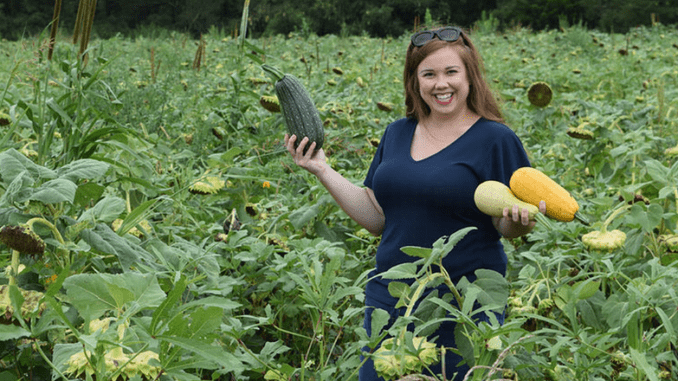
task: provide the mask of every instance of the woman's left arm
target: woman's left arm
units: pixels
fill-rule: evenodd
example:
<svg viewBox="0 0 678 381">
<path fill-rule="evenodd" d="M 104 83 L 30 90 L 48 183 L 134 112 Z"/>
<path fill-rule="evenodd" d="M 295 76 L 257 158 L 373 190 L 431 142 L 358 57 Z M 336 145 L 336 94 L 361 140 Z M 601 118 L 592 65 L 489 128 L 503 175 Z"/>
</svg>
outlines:
<svg viewBox="0 0 678 381">
<path fill-rule="evenodd" d="M 502 237 L 507 238 L 516 238 L 524 235 L 532 231 L 536 223 L 534 220 L 529 220 L 528 209 L 520 209 L 518 205 L 514 205 L 509 216 L 509 208 L 504 208 L 503 213 L 503 217 L 493 217 L 492 220 L 495 227 Z M 546 206 L 544 201 L 540 201 L 539 205 L 539 209 L 542 214 L 546 214 Z"/>
</svg>

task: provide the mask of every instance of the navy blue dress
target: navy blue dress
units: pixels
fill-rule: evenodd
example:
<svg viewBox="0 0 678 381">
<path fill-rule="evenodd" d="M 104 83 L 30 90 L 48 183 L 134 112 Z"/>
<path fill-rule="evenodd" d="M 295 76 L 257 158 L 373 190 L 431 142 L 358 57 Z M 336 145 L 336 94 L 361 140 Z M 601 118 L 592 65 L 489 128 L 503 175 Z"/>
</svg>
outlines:
<svg viewBox="0 0 678 381">
<path fill-rule="evenodd" d="M 417 120 L 404 118 L 392 123 L 386 128 L 364 182 L 365 186 L 372 189 L 385 214 L 385 226 L 376 255 L 376 268 L 369 273 L 371 278 L 366 287 L 366 299 L 365 329 L 370 333 L 372 308 L 379 308 L 390 312 L 393 320 L 405 311 L 394 309 L 397 300 L 388 293 L 388 279 L 382 279 L 378 275 L 396 265 L 418 259 L 404 254 L 399 248 L 406 246 L 430 247 L 441 236 L 448 236 L 465 227 L 474 226 L 478 228 L 467 234 L 443 260 L 444 266 L 455 283 L 465 275 L 472 281 L 476 269 L 491 269 L 505 275 L 507 259 L 498 233 L 494 227 L 491 218 L 478 210 L 473 200 L 474 191 L 481 182 L 494 179 L 508 185 L 512 173 L 520 167 L 531 166 L 524 148 L 514 132 L 505 125 L 482 118 L 454 142 L 430 157 L 417 161 L 412 158 L 410 150 Z M 439 336 L 436 344 L 454 347 L 454 322 L 445 322 L 433 336 Z M 447 376 L 460 372 L 456 380 L 462 380 L 468 368 L 455 366 L 462 358 L 447 350 L 446 371 Z M 360 370 L 360 381 L 381 381 L 374 370 L 372 361 L 368 360 Z M 432 368 L 435 373 L 442 373 L 439 366 Z"/>
</svg>

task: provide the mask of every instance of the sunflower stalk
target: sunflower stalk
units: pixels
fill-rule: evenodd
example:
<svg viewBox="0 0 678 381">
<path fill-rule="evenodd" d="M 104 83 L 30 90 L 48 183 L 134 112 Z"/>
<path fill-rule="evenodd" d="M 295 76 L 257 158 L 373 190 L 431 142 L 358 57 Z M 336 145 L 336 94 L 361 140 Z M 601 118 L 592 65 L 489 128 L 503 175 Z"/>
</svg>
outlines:
<svg viewBox="0 0 678 381">
<path fill-rule="evenodd" d="M 65 245 L 65 242 L 62 236 L 54 224 L 53 224 L 47 220 L 41 217 L 36 217 L 31 219 L 26 222 L 26 225 L 32 229 L 35 223 L 39 223 L 43 225 L 48 227 L 60 244 Z"/>
<path fill-rule="evenodd" d="M 31 229 L 35 223 L 39 223 L 49 228 L 53 235 L 57 240 L 61 244 L 62 248 L 58 249 L 59 254 L 63 254 L 55 256 L 59 262 L 62 268 L 70 268 L 71 260 L 70 262 L 69 250 L 65 247 L 66 243 L 63 237 L 59 231 L 54 224 L 47 220 L 41 217 L 36 217 L 27 221 L 26 225 Z M 65 259 L 65 262 L 62 262 L 62 259 Z"/>
<path fill-rule="evenodd" d="M 15 285 L 17 285 L 16 278 L 18 274 L 19 270 L 19 255 L 20 255 L 19 251 L 12 249 L 11 266 L 11 271 L 9 275 L 9 284 L 10 286 Z"/>
</svg>

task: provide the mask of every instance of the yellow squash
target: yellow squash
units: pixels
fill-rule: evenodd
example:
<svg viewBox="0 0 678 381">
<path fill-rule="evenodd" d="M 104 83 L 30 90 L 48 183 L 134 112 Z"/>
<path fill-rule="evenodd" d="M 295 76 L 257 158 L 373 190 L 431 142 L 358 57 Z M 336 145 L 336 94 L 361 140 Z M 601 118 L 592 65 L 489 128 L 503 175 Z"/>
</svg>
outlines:
<svg viewBox="0 0 678 381">
<path fill-rule="evenodd" d="M 522 167 L 515 171 L 512 175 L 509 183 L 511 191 L 521 200 L 533 205 L 538 205 L 541 200 L 544 200 L 546 204 L 546 215 L 549 217 L 559 221 L 568 222 L 577 218 L 583 223 L 588 224 L 585 219 L 578 214 L 579 206 L 576 200 L 572 197 L 568 191 L 542 172 L 537 169 L 530 167 Z"/>
<path fill-rule="evenodd" d="M 474 195 L 474 200 L 476 205 L 481 212 L 494 217 L 502 217 L 504 208 L 509 208 L 509 214 L 514 204 L 517 205 L 522 209 L 526 208 L 529 212 L 529 218 L 534 219 L 539 210 L 536 206 L 522 201 L 516 197 L 508 186 L 498 181 L 490 180 L 481 183 L 476 189 Z"/>
</svg>

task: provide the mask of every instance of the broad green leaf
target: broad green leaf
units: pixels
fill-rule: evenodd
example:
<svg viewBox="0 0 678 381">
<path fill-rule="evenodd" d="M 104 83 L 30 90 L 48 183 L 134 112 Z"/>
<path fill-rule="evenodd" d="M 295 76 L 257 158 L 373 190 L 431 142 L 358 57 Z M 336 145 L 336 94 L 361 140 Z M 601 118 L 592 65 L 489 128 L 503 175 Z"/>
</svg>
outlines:
<svg viewBox="0 0 678 381">
<path fill-rule="evenodd" d="M 378 308 L 374 308 L 371 314 L 370 337 L 374 338 L 379 336 L 388 323 L 390 319 L 390 314 L 386 311 Z"/>
<path fill-rule="evenodd" d="M 180 308 L 184 309 L 191 308 L 199 306 L 206 307 L 216 307 L 221 309 L 227 311 L 233 310 L 242 306 L 241 304 L 237 302 L 223 297 L 213 296 L 203 298 L 185 304 Z"/>
<path fill-rule="evenodd" d="M 39 186 L 29 198 L 29 200 L 39 201 L 45 204 L 53 204 L 63 202 L 73 203 L 77 188 L 76 184 L 69 180 L 60 178 L 48 181 Z"/>
<path fill-rule="evenodd" d="M 0 206 L 9 206 L 14 204 L 17 200 L 21 198 L 21 194 L 27 182 L 31 181 L 25 171 L 20 174 L 16 176 L 12 182 L 7 187 L 5 191 L 0 198 Z M 22 193 L 26 193 L 25 191 Z"/>
<path fill-rule="evenodd" d="M 475 304 L 479 297 L 482 291 L 479 287 L 474 284 L 472 284 L 465 289 L 463 294 L 464 298 L 461 308 L 463 314 L 468 315 L 473 311 Z"/>
<path fill-rule="evenodd" d="M 110 311 L 120 313 L 131 303 L 137 303 L 141 309 L 157 307 L 167 295 L 160 288 L 154 275 L 145 275 L 134 273 L 127 273 L 123 274 L 77 274 L 65 279 L 63 286 L 70 301 L 78 310 L 81 316 L 87 321 L 95 319 Z"/>
<path fill-rule="evenodd" d="M 24 337 L 28 337 L 32 334 L 29 331 L 19 326 L 8 324 L 10 325 L 0 324 L 0 342 L 4 341 L 13 340 L 11 341 L 17 340 Z"/>
<path fill-rule="evenodd" d="M 663 209 L 660 205 L 652 204 L 646 208 L 644 204 L 641 206 L 638 202 L 631 207 L 629 217 L 633 223 L 640 224 L 644 232 L 649 233 L 662 221 L 663 213 Z"/>
<path fill-rule="evenodd" d="M 482 305 L 491 306 L 505 306 L 508 300 L 509 292 L 509 284 L 505 277 L 501 274 L 495 271 L 487 269 L 479 269 L 475 271 L 476 279 L 473 283 L 475 285 L 482 291 L 478 296 L 478 300 Z"/>
<path fill-rule="evenodd" d="M 636 349 L 631 347 L 629 349 L 632 359 L 635 364 L 637 369 L 640 369 L 645 375 L 649 381 L 659 381 L 658 372 L 656 366 L 652 366 L 647 360 L 646 354 L 640 352 Z"/>
<path fill-rule="evenodd" d="M 394 266 L 388 270 L 379 274 L 382 278 L 387 279 L 409 279 L 416 278 L 417 274 L 417 265 L 413 263 L 403 263 L 398 265 Z"/>
<path fill-rule="evenodd" d="M 302 207 L 294 211 L 289 215 L 289 219 L 295 229 L 300 229 L 310 222 L 314 218 L 319 214 L 320 209 L 318 204 L 314 204 L 316 205 Z"/>
<path fill-rule="evenodd" d="M 587 299 L 593 296 L 597 292 L 600 287 L 600 280 L 596 280 L 592 279 L 587 279 L 583 281 L 578 282 L 573 285 L 573 290 L 574 294 L 578 300 L 582 300 Z"/>
<path fill-rule="evenodd" d="M 159 325 L 162 320 L 171 320 L 171 312 L 175 310 L 175 305 L 180 299 L 188 284 L 185 276 L 181 276 L 178 281 L 176 281 L 164 300 L 153 312 L 150 328 L 150 335 L 157 335 L 159 329 Z"/>
<path fill-rule="evenodd" d="M 602 332 L 606 330 L 607 326 L 605 323 L 605 317 L 601 307 L 605 302 L 604 294 L 596 292 L 593 296 L 579 301 L 576 304 L 577 309 L 584 323 L 589 326 L 593 327 Z"/>
<path fill-rule="evenodd" d="M 668 179 L 669 168 L 665 167 L 662 163 L 655 159 L 651 159 L 645 161 L 647 172 L 654 181 L 660 184 L 666 184 Z"/>
<path fill-rule="evenodd" d="M 63 373 L 68 367 L 68 362 L 71 356 L 75 354 L 83 351 L 83 345 L 79 343 L 73 343 L 71 344 L 55 344 L 53 350 L 52 361 L 57 370 Z M 57 372 L 52 372 L 52 376 L 51 381 L 61 380 Z"/>
<path fill-rule="evenodd" d="M 68 164 L 56 170 L 56 172 L 59 177 L 75 182 L 82 179 L 93 179 L 102 177 L 109 168 L 109 164 L 93 159 L 79 159 Z"/>
<path fill-rule="evenodd" d="M 154 266 L 154 261 L 152 255 L 142 247 L 118 235 L 107 225 L 99 223 L 92 229 L 85 229 L 80 233 L 80 237 L 94 249 L 104 253 L 116 255 L 124 269 L 128 269 L 132 265 L 136 263 L 148 266 Z"/>
<path fill-rule="evenodd" d="M 216 307 L 208 307 L 204 308 L 196 308 L 190 315 L 190 324 L 189 326 L 191 337 L 205 337 L 218 332 L 220 327 L 223 315 L 223 309 Z"/>
<path fill-rule="evenodd" d="M 413 246 L 407 246 L 401 248 L 401 251 L 410 256 L 421 258 L 428 258 L 433 250 L 432 248 L 428 248 Z"/>
<path fill-rule="evenodd" d="M 265 343 L 264 348 L 262 348 L 259 354 L 260 358 L 265 361 L 268 360 L 270 361 L 275 359 L 275 357 L 286 352 L 292 348 L 285 346 L 281 340 L 279 340 L 274 342 L 268 341 Z"/>
<path fill-rule="evenodd" d="M 36 164 L 14 149 L 10 149 L 0 153 L 0 175 L 5 183 L 12 182 L 17 175 L 24 171 L 28 173 L 32 179 L 36 181 L 42 179 L 53 179 L 57 177 L 56 172 L 52 170 Z"/>
<path fill-rule="evenodd" d="M 660 318 L 663 326 L 670 338 L 671 337 L 676 337 L 676 332 L 675 332 L 673 324 L 670 317 L 668 315 L 662 308 L 657 308 L 656 311 Z"/>
<path fill-rule="evenodd" d="M 216 164 L 225 165 L 229 166 L 233 164 L 233 159 L 243 151 L 240 147 L 233 147 L 226 151 L 222 153 L 212 154 L 208 156 L 208 163 L 212 164 L 212 163 Z"/>
<path fill-rule="evenodd" d="M 474 344 L 467 335 L 466 328 L 465 324 L 456 323 L 454 330 L 455 343 L 459 352 L 459 353 L 469 366 L 471 367 L 475 365 L 474 348 Z"/>
<path fill-rule="evenodd" d="M 388 283 L 388 290 L 390 295 L 401 300 L 409 298 L 410 293 L 410 287 L 408 284 L 401 282 L 393 281 Z M 399 302 L 398 304 L 400 304 L 400 300 Z"/>
<path fill-rule="evenodd" d="M 110 223 L 124 213 L 126 205 L 125 201 L 121 198 L 113 196 L 106 196 L 98 202 L 95 206 L 84 211 L 77 220 L 80 221 L 88 221 Z"/>
<path fill-rule="evenodd" d="M 224 350 L 220 347 L 204 342 L 198 340 L 181 337 L 164 336 L 158 336 L 158 339 L 180 347 L 197 355 L 204 359 L 214 363 L 220 367 L 225 371 L 230 372 L 239 373 L 245 370 L 244 364 L 233 354 Z"/>
<path fill-rule="evenodd" d="M 23 316 L 22 309 L 25 300 L 23 295 L 20 289 L 15 285 L 10 285 L 8 290 L 9 300 L 13 309 L 14 320 L 18 322 L 24 329 L 29 330 L 29 328 L 25 321 L 26 316 Z"/>
<path fill-rule="evenodd" d="M 676 189 L 676 185 L 671 184 L 664 187 L 659 190 L 658 194 L 658 198 L 663 199 L 664 199 L 673 195 Z"/>
<path fill-rule="evenodd" d="M 106 188 L 105 186 L 92 182 L 86 182 L 78 185 L 74 199 L 74 203 L 82 209 L 86 209 L 90 207 L 93 202 L 100 200 Z"/>
<path fill-rule="evenodd" d="M 440 248 L 443 252 L 442 257 L 444 258 L 456 245 L 460 241 L 470 232 L 478 229 L 472 225 L 468 227 L 464 228 L 457 231 L 447 238 L 443 240 L 442 238 L 435 242 L 434 241 L 433 248 Z"/>
<path fill-rule="evenodd" d="M 567 284 L 564 284 L 559 286 L 556 292 L 556 296 L 554 297 L 554 301 L 556 305 L 560 310 L 565 311 L 566 307 L 570 304 L 576 302 L 576 296 L 573 291 L 573 287 Z"/>
</svg>

